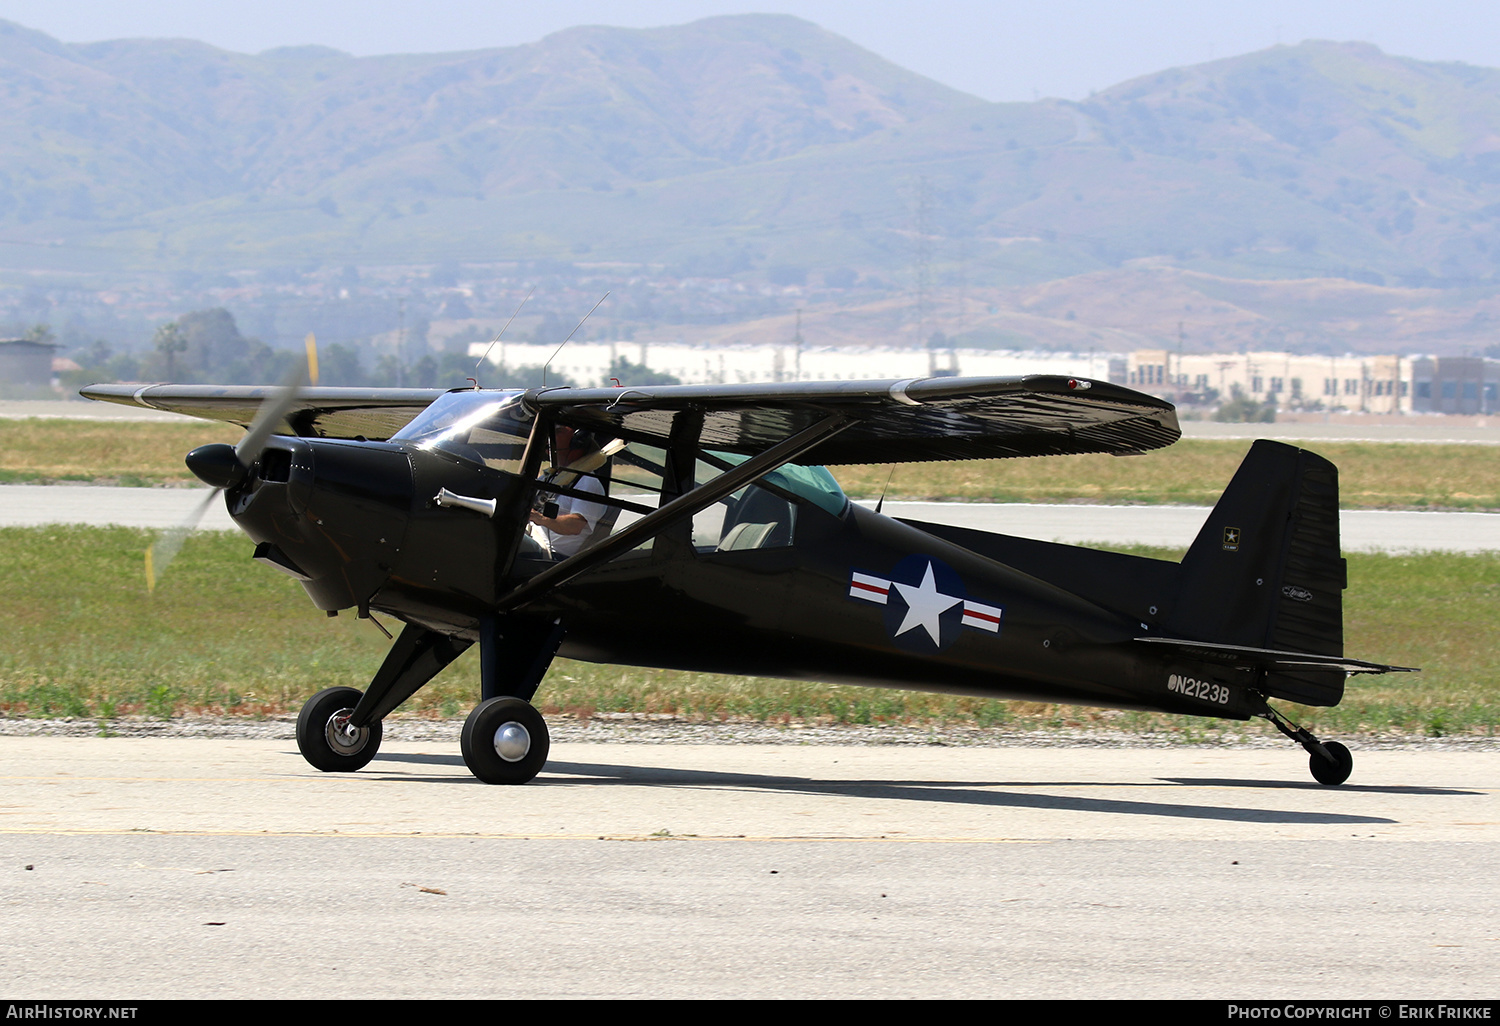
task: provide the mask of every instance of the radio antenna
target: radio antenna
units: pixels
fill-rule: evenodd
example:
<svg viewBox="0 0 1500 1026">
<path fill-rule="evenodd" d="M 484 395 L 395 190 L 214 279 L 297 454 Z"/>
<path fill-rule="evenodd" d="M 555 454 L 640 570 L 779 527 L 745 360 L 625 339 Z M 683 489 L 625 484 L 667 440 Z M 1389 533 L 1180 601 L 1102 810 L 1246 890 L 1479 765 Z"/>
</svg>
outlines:
<svg viewBox="0 0 1500 1026">
<path fill-rule="evenodd" d="M 588 313 L 560 344 L 543 367 L 542 378 L 542 386 L 546 387 L 546 374 L 551 362 L 571 339 L 603 301 L 608 298 L 611 292 L 607 291 Z"/>
<path fill-rule="evenodd" d="M 491 342 L 475 366 L 476 375 L 479 368 L 487 359 L 494 346 L 500 341 L 505 332 L 535 291 L 536 285 L 526 295 L 513 313 L 510 318 Z M 479 387 L 476 379 L 476 389 Z"/>
<path fill-rule="evenodd" d="M 881 512 L 885 497 L 897 466 L 893 464 L 889 473 L 885 484 L 883 487 L 874 510 L 877 514 Z"/>
</svg>

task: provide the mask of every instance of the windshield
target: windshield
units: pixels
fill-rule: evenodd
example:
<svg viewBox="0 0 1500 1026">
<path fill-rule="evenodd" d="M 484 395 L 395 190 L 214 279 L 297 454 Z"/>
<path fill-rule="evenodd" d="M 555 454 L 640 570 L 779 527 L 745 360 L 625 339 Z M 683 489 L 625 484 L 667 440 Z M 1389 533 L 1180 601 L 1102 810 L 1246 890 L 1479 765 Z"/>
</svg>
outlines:
<svg viewBox="0 0 1500 1026">
<path fill-rule="evenodd" d="M 794 464 L 786 464 L 764 475 L 761 481 L 778 487 L 836 516 L 843 512 L 847 499 L 837 481 L 827 469 L 821 466 L 806 466 Z M 729 464 L 738 465 L 750 457 L 733 453 L 710 451 L 708 455 Z M 700 462 L 700 482 L 706 479 Z M 708 476 L 716 476 L 716 471 L 710 471 Z"/>
<path fill-rule="evenodd" d="M 523 392 L 519 390 L 466 390 L 446 393 L 392 437 L 392 441 L 412 443 L 421 448 L 437 450 L 502 471 L 518 474 L 529 435 L 532 415 L 520 402 Z"/>
</svg>

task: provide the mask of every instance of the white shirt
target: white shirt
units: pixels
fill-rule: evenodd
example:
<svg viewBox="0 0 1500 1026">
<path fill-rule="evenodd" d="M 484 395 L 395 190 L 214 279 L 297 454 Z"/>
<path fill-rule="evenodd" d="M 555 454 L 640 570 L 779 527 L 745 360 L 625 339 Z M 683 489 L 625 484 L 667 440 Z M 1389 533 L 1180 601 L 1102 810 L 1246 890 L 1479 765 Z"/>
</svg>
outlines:
<svg viewBox="0 0 1500 1026">
<path fill-rule="evenodd" d="M 574 555 L 581 551 L 593 533 L 599 521 L 609 509 L 606 505 L 587 499 L 565 495 L 557 495 L 558 518 L 571 514 L 581 515 L 586 521 L 586 527 L 578 534 L 566 535 L 551 531 L 544 527 L 551 550 L 555 556 L 566 557 Z M 591 476 L 581 476 L 571 486 L 578 491 L 604 496 L 604 488 L 599 478 Z"/>
</svg>

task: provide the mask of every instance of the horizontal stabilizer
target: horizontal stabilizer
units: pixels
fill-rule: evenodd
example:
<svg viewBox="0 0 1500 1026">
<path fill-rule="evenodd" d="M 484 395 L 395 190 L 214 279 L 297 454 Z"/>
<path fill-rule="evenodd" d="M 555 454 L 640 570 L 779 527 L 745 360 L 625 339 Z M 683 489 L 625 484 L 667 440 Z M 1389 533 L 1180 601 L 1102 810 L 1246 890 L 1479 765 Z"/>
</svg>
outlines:
<svg viewBox="0 0 1500 1026">
<path fill-rule="evenodd" d="M 1395 672 L 1420 672 L 1418 668 L 1396 666 L 1342 657 L 1177 639 L 1153 637 L 1141 637 L 1134 640 L 1144 643 L 1171 646 L 1185 654 L 1245 667 L 1270 671 L 1325 670 L 1341 670 L 1350 674 L 1381 674 Z"/>
</svg>

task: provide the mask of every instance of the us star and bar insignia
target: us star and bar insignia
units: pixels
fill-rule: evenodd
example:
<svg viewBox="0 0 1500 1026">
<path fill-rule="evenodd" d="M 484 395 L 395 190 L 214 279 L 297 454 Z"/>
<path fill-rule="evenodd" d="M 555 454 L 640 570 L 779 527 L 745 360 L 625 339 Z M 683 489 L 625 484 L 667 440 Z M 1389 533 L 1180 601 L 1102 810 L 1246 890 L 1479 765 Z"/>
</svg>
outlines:
<svg viewBox="0 0 1500 1026">
<path fill-rule="evenodd" d="M 902 560 L 893 570 L 889 578 L 856 570 L 851 571 L 848 597 L 888 607 L 885 620 L 892 637 L 902 646 L 928 650 L 945 648 L 954 642 L 961 627 L 997 634 L 1002 622 L 1003 608 L 969 599 L 957 573 L 941 561 L 926 556 L 913 556 Z"/>
</svg>

